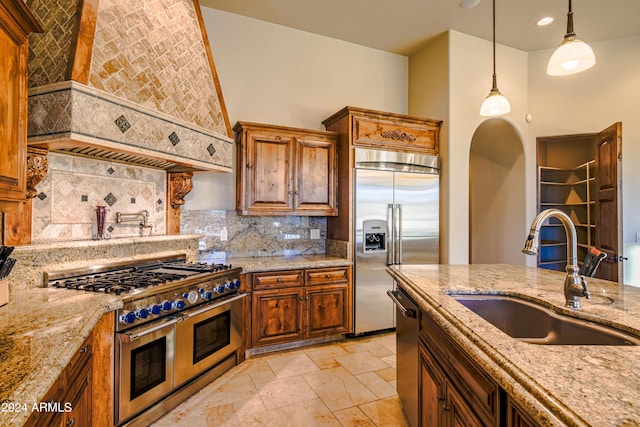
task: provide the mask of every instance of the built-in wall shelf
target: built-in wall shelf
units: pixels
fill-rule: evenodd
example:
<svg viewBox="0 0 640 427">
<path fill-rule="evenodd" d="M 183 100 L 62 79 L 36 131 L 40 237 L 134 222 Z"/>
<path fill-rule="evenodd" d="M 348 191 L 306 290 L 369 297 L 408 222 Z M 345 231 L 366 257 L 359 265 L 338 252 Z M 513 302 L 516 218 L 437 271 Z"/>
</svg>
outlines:
<svg viewBox="0 0 640 427">
<path fill-rule="evenodd" d="M 558 209 L 566 213 L 572 220 L 576 229 L 578 240 L 578 249 L 577 253 L 578 261 L 582 263 L 590 248 L 595 245 L 595 201 L 593 197 L 595 186 L 595 161 L 591 160 L 572 167 L 566 168 L 538 165 L 538 212 L 548 209 Z M 543 268 L 565 271 L 567 257 L 566 234 L 563 226 L 557 218 L 552 218 L 541 228 L 540 237 L 541 241 L 538 260 L 538 265 Z"/>
</svg>

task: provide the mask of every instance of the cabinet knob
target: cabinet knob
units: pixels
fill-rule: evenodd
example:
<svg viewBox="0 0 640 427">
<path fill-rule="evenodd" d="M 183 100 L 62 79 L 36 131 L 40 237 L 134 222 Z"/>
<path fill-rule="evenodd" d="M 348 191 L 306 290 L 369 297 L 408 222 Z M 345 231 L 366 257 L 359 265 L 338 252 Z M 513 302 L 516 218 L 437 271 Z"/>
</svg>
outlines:
<svg viewBox="0 0 640 427">
<path fill-rule="evenodd" d="M 327 279 L 329 279 L 331 277 L 330 274 L 326 274 L 325 277 Z"/>
<path fill-rule="evenodd" d="M 83 347 L 78 351 L 81 353 L 85 353 L 89 352 L 90 348 L 90 346 L 85 346 L 87 347 Z"/>
<path fill-rule="evenodd" d="M 277 278 L 277 280 L 275 280 L 279 283 L 282 283 L 283 281 L 283 279 L 281 278 Z"/>
<path fill-rule="evenodd" d="M 442 410 L 445 411 L 449 411 L 449 407 L 445 404 L 442 404 Z"/>
<path fill-rule="evenodd" d="M 66 426 L 70 427 L 75 426 L 76 420 L 75 422 L 75 418 L 73 418 L 66 421 Z"/>
</svg>

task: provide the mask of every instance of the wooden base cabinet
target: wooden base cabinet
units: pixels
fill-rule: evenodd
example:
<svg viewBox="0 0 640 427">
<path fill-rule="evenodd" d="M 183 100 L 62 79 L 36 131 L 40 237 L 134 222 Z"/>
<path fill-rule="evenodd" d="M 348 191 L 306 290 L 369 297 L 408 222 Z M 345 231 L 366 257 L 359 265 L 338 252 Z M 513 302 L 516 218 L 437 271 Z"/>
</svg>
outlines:
<svg viewBox="0 0 640 427">
<path fill-rule="evenodd" d="M 347 334 L 351 328 L 351 267 L 346 267 L 313 269 L 252 273 L 251 346 L 256 347 L 290 342 L 336 334 Z"/>
<path fill-rule="evenodd" d="M 451 427 L 455 426 L 474 427 L 496 426 L 517 427 L 537 427 L 541 424 L 536 422 L 512 400 L 510 396 L 481 369 L 447 334 L 426 312 L 419 311 L 419 335 L 418 342 L 419 362 L 418 381 L 419 427 Z"/>
<path fill-rule="evenodd" d="M 419 353 L 420 361 L 419 380 L 420 418 L 422 426 L 500 426 L 500 389 L 458 346 L 449 339 L 444 331 L 425 313 L 421 312 L 419 325 Z"/>
<path fill-rule="evenodd" d="M 113 390 L 112 371 L 111 367 L 113 363 L 113 313 L 108 313 L 102 317 L 90 335 L 81 346 L 41 402 L 45 402 L 48 406 L 47 410 L 32 413 L 25 425 L 43 427 L 100 426 L 113 427 Z"/>
</svg>

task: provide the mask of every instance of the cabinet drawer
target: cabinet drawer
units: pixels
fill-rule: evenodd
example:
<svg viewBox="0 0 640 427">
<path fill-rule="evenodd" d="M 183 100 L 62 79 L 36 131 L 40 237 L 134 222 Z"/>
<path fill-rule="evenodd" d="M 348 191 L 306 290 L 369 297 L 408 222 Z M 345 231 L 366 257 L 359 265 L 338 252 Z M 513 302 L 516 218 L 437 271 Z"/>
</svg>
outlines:
<svg viewBox="0 0 640 427">
<path fill-rule="evenodd" d="M 499 388 L 481 369 L 476 366 L 454 342 L 450 340 L 446 334 L 435 321 L 422 311 L 420 315 L 419 338 L 432 352 L 441 364 L 463 396 L 472 406 L 475 410 L 488 424 L 495 425 L 498 415 Z"/>
<path fill-rule="evenodd" d="M 438 154 L 438 139 L 439 127 L 437 123 L 432 123 L 426 120 L 420 120 L 410 121 L 408 120 L 398 121 L 391 119 L 377 118 L 362 116 L 354 116 L 353 121 L 353 144 L 358 145 L 373 146 L 379 148 L 385 148 L 415 151 L 436 155 Z"/>
<path fill-rule="evenodd" d="M 291 270 L 289 271 L 282 271 L 268 272 L 254 273 L 252 282 L 253 286 L 253 290 L 267 289 L 302 286 L 303 282 L 303 270 Z"/>
<path fill-rule="evenodd" d="M 310 286 L 323 284 L 348 282 L 349 278 L 349 267 L 339 267 L 337 268 L 332 268 L 312 269 L 306 270 L 306 284 Z"/>
</svg>

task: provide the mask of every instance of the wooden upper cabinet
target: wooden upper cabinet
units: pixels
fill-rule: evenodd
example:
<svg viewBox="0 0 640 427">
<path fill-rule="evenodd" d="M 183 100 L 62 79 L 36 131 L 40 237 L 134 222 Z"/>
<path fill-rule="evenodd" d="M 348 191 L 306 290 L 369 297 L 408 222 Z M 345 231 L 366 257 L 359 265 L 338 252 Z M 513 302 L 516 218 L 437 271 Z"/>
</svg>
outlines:
<svg viewBox="0 0 640 427">
<path fill-rule="evenodd" d="M 10 203 L 24 202 L 26 195 L 27 125 L 27 104 L 28 88 L 27 84 L 28 34 L 43 31 L 37 20 L 22 0 L 3 0 L 0 9 L 0 52 L 2 52 L 2 61 L 0 61 L 0 211 L 7 210 Z"/>
<path fill-rule="evenodd" d="M 336 133 L 310 130 L 242 122 L 238 122 L 234 128 L 237 146 L 237 189 L 236 204 L 238 212 L 244 215 L 272 215 L 333 216 L 338 214 L 336 201 L 337 187 Z"/>
<path fill-rule="evenodd" d="M 442 121 L 400 114 L 350 107 L 346 107 L 323 122 L 327 129 L 333 129 L 336 123 L 347 118 L 349 122 L 350 143 L 354 146 L 364 146 L 376 149 L 395 151 L 417 152 L 424 154 L 439 155 L 439 135 Z"/>
</svg>

